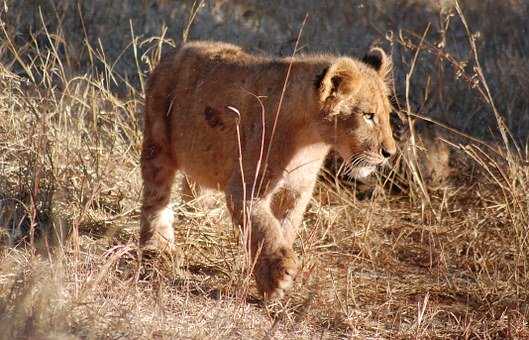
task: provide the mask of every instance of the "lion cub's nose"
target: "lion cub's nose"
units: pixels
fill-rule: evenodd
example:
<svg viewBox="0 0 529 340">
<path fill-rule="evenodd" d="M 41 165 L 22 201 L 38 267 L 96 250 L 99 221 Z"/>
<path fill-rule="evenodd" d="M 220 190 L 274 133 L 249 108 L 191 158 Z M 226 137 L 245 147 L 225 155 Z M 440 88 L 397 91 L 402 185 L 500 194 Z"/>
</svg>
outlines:
<svg viewBox="0 0 529 340">
<path fill-rule="evenodd" d="M 391 149 L 389 150 L 385 148 L 381 148 L 381 153 L 384 158 L 389 158 L 395 153 L 395 149 Z"/>
</svg>

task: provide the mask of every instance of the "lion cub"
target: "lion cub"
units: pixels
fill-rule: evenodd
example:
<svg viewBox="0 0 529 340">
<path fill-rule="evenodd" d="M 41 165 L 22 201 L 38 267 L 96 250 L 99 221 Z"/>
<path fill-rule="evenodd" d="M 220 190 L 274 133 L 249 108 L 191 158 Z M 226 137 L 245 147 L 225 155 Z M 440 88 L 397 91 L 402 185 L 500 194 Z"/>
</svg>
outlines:
<svg viewBox="0 0 529 340">
<path fill-rule="evenodd" d="M 258 289 L 268 298 L 280 297 L 291 285 L 297 270 L 297 257 L 293 250 L 293 244 L 306 207 L 311 197 L 318 173 L 329 150 L 334 148 L 348 163 L 351 174 L 357 177 L 367 176 L 394 154 L 396 148 L 389 121 L 391 107 L 388 98 L 390 91 L 387 80 L 391 66 L 390 60 L 381 49 L 374 49 L 361 61 L 353 58 L 328 55 L 310 55 L 292 58 L 275 58 L 249 54 L 234 45 L 217 42 L 192 42 L 185 44 L 173 54 L 163 59 L 151 74 L 147 88 L 141 169 L 144 182 L 140 240 L 142 247 L 162 249 L 174 245 L 173 216 L 170 203 L 171 187 L 177 170 L 184 172 L 186 176 L 200 186 L 224 191 L 233 222 L 248 232 L 250 255 L 256 262 L 254 273 Z M 289 68 L 288 84 L 284 86 Z"/>
</svg>

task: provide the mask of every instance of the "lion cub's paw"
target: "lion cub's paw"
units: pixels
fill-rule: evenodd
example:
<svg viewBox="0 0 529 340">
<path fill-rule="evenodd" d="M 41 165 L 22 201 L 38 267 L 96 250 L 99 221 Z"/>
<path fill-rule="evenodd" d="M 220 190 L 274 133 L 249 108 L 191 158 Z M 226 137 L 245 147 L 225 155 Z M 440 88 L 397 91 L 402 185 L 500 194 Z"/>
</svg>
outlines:
<svg viewBox="0 0 529 340">
<path fill-rule="evenodd" d="M 158 234 L 154 234 L 150 239 L 146 240 L 141 240 L 140 246 L 142 253 L 148 257 L 155 257 L 155 255 L 159 255 L 163 254 L 172 256 L 177 255 L 182 251 L 175 245 L 174 240 L 165 238 Z"/>
<path fill-rule="evenodd" d="M 283 297 L 286 290 L 292 286 L 293 281 L 298 269 L 298 263 L 296 254 L 291 249 L 285 248 L 280 248 L 273 253 L 264 255 L 259 259 L 255 270 L 255 274 L 257 286 L 265 298 L 270 300 L 279 299 Z"/>
</svg>

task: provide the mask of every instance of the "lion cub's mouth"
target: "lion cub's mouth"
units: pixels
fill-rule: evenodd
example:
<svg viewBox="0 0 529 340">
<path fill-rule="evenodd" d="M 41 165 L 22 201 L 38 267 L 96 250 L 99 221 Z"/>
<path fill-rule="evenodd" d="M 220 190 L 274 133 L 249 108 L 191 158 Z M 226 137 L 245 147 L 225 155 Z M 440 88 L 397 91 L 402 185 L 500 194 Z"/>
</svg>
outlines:
<svg viewBox="0 0 529 340">
<path fill-rule="evenodd" d="M 366 177 L 373 173 L 376 169 L 376 166 L 363 166 L 365 167 L 360 167 L 352 168 L 350 172 L 349 173 L 351 176 L 357 179 L 365 178 Z"/>
<path fill-rule="evenodd" d="M 380 166 L 386 164 L 387 160 L 381 156 L 375 153 L 369 152 L 365 152 L 351 157 L 350 163 L 346 165 L 347 169 L 346 172 L 353 177 L 358 179 L 363 178 L 368 176 L 376 170 L 377 166 Z"/>
</svg>

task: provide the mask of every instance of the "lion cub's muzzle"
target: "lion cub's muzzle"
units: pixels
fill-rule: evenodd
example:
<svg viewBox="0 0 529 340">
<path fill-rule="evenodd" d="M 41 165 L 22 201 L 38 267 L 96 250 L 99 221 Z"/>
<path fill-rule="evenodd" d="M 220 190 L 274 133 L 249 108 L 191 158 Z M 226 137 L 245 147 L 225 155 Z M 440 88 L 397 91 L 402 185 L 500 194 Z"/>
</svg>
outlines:
<svg viewBox="0 0 529 340">
<path fill-rule="evenodd" d="M 356 178 L 363 178 L 368 176 L 375 171 L 378 166 L 384 166 L 388 165 L 388 160 L 391 156 L 393 154 L 381 148 L 381 152 L 379 153 L 368 151 L 358 154 L 352 157 L 350 161 L 347 165 L 347 173 Z"/>
</svg>

